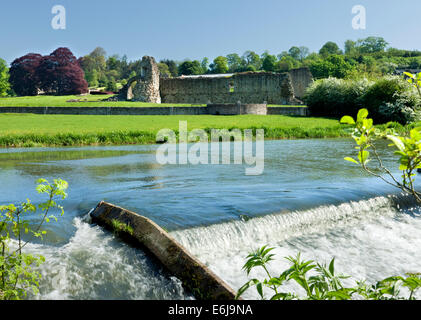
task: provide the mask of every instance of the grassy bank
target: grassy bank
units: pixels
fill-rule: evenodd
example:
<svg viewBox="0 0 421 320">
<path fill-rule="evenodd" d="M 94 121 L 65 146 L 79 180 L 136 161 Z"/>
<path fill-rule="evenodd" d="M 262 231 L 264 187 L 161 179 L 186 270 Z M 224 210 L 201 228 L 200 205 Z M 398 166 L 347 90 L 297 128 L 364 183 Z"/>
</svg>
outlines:
<svg viewBox="0 0 421 320">
<path fill-rule="evenodd" d="M 181 107 L 202 106 L 206 106 L 203 104 L 186 104 L 162 103 L 162 104 L 138 102 L 124 101 L 113 102 L 109 101 L 101 101 L 105 99 L 112 97 L 112 95 L 91 95 L 83 96 L 70 95 L 66 96 L 54 96 L 8 97 L 0 97 L 0 107 Z M 296 106 L 282 105 L 269 105 L 269 107 L 294 107 Z M 82 99 L 78 102 L 67 102 L 70 100 L 77 100 Z"/>
<path fill-rule="evenodd" d="M 12 97 L 0 98 L 0 107 L 77 107 L 162 107 L 177 106 L 181 107 L 202 106 L 198 104 L 194 105 L 190 104 L 160 104 L 139 102 L 123 101 L 101 101 L 105 99 L 112 97 L 112 95 L 89 95 L 83 96 L 69 95 L 67 96 L 46 96 L 24 97 Z M 70 100 L 77 100 L 81 100 L 77 102 L 67 102 Z"/>
<path fill-rule="evenodd" d="M 167 128 L 177 131 L 179 127 L 179 121 L 188 121 L 188 130 L 199 129 L 206 129 L 209 133 L 211 128 L 220 129 L 265 129 L 265 138 L 270 139 L 318 138 L 329 138 L 346 136 L 345 128 L 336 120 L 321 118 L 315 118 L 293 117 L 277 115 L 262 116 L 254 115 L 230 116 L 225 117 L 204 115 L 198 116 L 114 116 L 62 115 L 7 114 L 0 114 L 0 147 L 63 146 L 90 145 L 131 144 L 146 144 L 155 143 L 156 133 L 162 129 Z"/>
</svg>

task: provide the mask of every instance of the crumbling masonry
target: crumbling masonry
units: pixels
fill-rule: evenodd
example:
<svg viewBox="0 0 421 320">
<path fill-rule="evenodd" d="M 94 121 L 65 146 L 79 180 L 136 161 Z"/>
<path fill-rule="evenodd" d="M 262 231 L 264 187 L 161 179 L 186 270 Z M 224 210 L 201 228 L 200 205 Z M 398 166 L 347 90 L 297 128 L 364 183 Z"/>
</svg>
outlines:
<svg viewBox="0 0 421 320">
<path fill-rule="evenodd" d="M 308 68 L 295 69 L 285 73 L 257 72 L 250 72 L 222 75 L 184 76 L 173 78 L 160 78 L 158 67 L 154 57 L 144 56 L 141 63 L 141 75 L 132 78 L 122 90 L 119 99 L 124 100 L 129 100 L 155 103 L 215 104 L 256 104 L 295 105 L 302 104 L 301 100 L 306 89 L 314 80 Z"/>
</svg>

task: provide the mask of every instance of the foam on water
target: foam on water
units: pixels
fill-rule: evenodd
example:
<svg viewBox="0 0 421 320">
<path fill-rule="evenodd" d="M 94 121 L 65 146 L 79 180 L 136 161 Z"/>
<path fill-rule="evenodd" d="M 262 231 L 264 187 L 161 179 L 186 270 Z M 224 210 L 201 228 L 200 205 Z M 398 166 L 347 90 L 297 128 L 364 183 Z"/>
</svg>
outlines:
<svg viewBox="0 0 421 320">
<path fill-rule="evenodd" d="M 270 266 L 269 270 L 275 275 L 286 269 L 290 264 L 282 258 L 302 252 L 303 258 L 328 263 L 332 257 L 336 257 L 336 265 L 339 272 L 351 275 L 353 279 L 344 282 L 349 285 L 355 285 L 354 280 L 366 279 L 372 283 L 392 275 L 402 275 L 406 272 L 421 272 L 421 266 L 421 220 L 418 207 L 410 207 L 413 203 L 406 197 L 378 197 L 372 199 L 342 204 L 338 206 L 325 206 L 305 211 L 276 214 L 250 220 L 245 222 L 239 221 L 173 232 L 173 236 L 235 289 L 240 288 L 248 279 L 242 269 L 247 255 L 253 250 L 266 244 L 276 247 L 275 253 L 277 258 Z M 250 277 L 264 279 L 266 276 L 262 269 L 251 272 Z M 257 294 L 252 289 L 243 298 L 258 298 Z M 285 290 L 298 290 L 295 285 L 286 285 Z"/>
<path fill-rule="evenodd" d="M 249 252 L 264 245 L 274 246 L 277 260 L 270 264 L 269 271 L 275 276 L 290 264 L 282 258 L 300 252 L 304 258 L 328 263 L 332 257 L 336 257 L 336 268 L 339 272 L 351 275 L 353 279 L 344 282 L 349 285 L 355 285 L 354 280 L 367 279 L 370 284 L 388 276 L 421 271 L 421 222 L 420 209 L 407 197 L 379 197 L 367 200 L 320 207 L 304 211 L 284 212 L 244 221 L 237 221 L 171 232 L 176 239 L 237 291 L 248 279 L 242 267 Z M 28 298 L 45 299 L 189 299 L 194 298 L 183 290 L 180 280 L 169 276 L 146 257 L 142 251 L 129 247 L 98 226 L 91 225 L 86 218 L 74 218 L 75 234 L 65 246 L 28 244 L 27 251 L 44 255 L 47 260 L 39 269 L 42 274 L 40 295 Z M 249 277 L 263 278 L 267 275 L 261 270 L 254 270 Z M 259 296 L 251 289 L 243 297 L 253 299 Z M 284 291 L 300 291 L 294 284 L 287 284 Z"/>
<path fill-rule="evenodd" d="M 45 256 L 46 261 L 39 269 L 42 275 L 42 280 L 40 286 L 40 295 L 29 298 L 44 299 L 132 299 L 136 300 L 153 299 L 191 299 L 190 295 L 186 294 L 179 280 L 166 274 L 146 257 L 142 251 L 130 247 L 117 240 L 109 233 L 96 226 L 91 225 L 80 218 L 75 218 L 74 223 L 77 231 L 66 245 L 59 247 L 31 244 L 27 245 L 27 251 Z"/>
</svg>

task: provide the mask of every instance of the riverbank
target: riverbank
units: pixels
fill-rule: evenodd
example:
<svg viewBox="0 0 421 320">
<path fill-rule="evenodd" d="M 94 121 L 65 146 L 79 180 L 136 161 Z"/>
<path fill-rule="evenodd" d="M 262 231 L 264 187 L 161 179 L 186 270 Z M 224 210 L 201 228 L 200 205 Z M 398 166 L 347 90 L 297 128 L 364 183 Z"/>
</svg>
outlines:
<svg viewBox="0 0 421 320">
<path fill-rule="evenodd" d="M 0 107 L 93 107 L 91 108 L 100 107 L 133 107 L 137 108 L 142 107 L 148 108 L 155 107 L 205 107 L 207 104 L 190 104 L 182 103 L 184 104 L 164 103 L 152 103 L 133 101 L 104 101 L 116 95 L 84 95 L 82 96 L 78 95 L 54 96 L 38 95 L 40 96 L 10 97 L 0 97 Z M 268 107 L 306 107 L 304 106 L 282 105 L 268 105 Z"/>
<path fill-rule="evenodd" d="M 212 128 L 219 129 L 265 129 L 265 139 L 295 139 L 318 138 L 336 138 L 349 136 L 345 127 L 340 125 L 338 120 L 325 118 L 295 117 L 276 115 L 261 116 L 257 115 L 221 116 L 202 115 L 198 116 L 101 116 L 79 115 L 46 115 L 24 114 L 0 114 L 0 147 L 28 147 L 61 146 L 108 145 L 135 144 L 156 144 L 156 133 L 160 130 L 166 128 L 177 131 L 179 127 L 179 121 L 187 121 L 188 130 L 203 129 L 209 132 Z"/>
</svg>

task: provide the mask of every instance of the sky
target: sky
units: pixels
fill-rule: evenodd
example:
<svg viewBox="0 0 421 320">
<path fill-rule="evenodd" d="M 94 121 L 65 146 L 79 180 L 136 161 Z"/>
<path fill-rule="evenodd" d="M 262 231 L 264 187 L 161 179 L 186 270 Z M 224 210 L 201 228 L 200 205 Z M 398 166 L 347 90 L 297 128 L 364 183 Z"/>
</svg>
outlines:
<svg viewBox="0 0 421 320">
<path fill-rule="evenodd" d="M 68 47 L 78 57 L 88 54 L 97 46 L 104 48 L 108 55 L 127 55 L 128 60 L 136 60 L 145 55 L 153 56 L 158 60 L 167 58 L 179 61 L 186 59 L 201 59 L 206 56 L 211 60 L 218 56 L 233 53 L 243 54 L 247 49 L 261 54 L 266 50 L 275 55 L 287 50 L 292 46 L 305 46 L 316 52 L 328 41 L 335 41 L 341 48 L 347 39 L 355 40 L 371 36 L 380 36 L 385 38 L 393 48 L 421 50 L 421 0 L 413 0 L 223 0 L 113 0 L 2 0 L 0 7 L 0 57 L 10 63 L 16 58 L 31 52 L 47 55 L 59 47 Z M 363 5 L 366 9 L 366 30 L 355 30 L 352 26 L 352 8 L 356 5 Z M 66 29 L 54 30 L 50 24 L 55 15 L 51 12 L 54 5 L 62 5 L 66 11 Z"/>
</svg>

